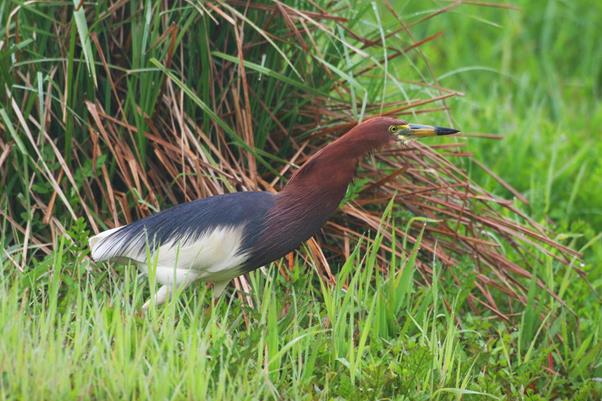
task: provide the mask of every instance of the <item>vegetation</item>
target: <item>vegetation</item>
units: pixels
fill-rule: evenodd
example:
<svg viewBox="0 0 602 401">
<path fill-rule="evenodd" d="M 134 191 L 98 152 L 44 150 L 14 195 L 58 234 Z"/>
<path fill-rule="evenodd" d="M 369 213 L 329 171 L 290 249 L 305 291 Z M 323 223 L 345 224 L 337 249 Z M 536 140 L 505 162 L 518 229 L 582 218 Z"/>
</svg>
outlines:
<svg viewBox="0 0 602 401">
<path fill-rule="evenodd" d="M 6 400 L 29 399 L 506 399 L 511 400 L 600 399 L 602 395 L 601 287 L 602 241 L 602 148 L 597 131 L 602 122 L 602 49 L 596 42 L 602 31 L 602 6 L 596 2 L 524 2 L 507 5 L 437 2 L 268 2 L 250 7 L 245 1 L 164 3 L 151 1 L 87 4 L 1 2 L 0 7 L 0 241 L 4 245 L 0 258 L 0 396 Z M 293 169 L 285 161 L 301 164 L 306 156 L 364 116 L 384 112 L 431 124 L 448 120 L 467 131 L 467 138 L 379 154 L 365 163 L 338 216 L 316 240 L 291 258 L 241 280 L 229 295 L 212 306 L 211 289 L 203 285 L 185 291 L 166 306 L 142 315 L 139 308 L 153 285 L 128 265 L 94 265 L 87 257 L 86 240 L 89 233 L 145 215 L 162 206 L 215 193 L 244 189 L 278 189 Z M 425 196 L 415 194 L 438 185 L 447 188 Z M 444 211 L 456 204 L 465 205 L 450 218 Z M 500 135 L 502 140 L 483 139 L 474 132 Z M 473 180 L 469 190 L 462 170 Z"/>
</svg>

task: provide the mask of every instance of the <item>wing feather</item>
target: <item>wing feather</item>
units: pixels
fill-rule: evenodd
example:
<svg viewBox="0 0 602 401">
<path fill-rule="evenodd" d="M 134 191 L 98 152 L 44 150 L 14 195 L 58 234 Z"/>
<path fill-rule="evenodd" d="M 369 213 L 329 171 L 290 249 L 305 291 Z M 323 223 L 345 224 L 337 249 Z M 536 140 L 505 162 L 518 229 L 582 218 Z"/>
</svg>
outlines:
<svg viewBox="0 0 602 401">
<path fill-rule="evenodd" d="M 246 253 L 252 247 L 264 225 L 267 212 L 275 204 L 274 195 L 267 192 L 240 192 L 215 196 L 182 204 L 124 226 L 111 229 L 90 238 L 91 257 L 96 261 L 103 261 L 118 258 L 126 258 L 140 261 L 145 258 L 148 250 L 154 251 L 160 248 L 165 252 L 174 247 L 185 248 L 199 246 L 199 240 L 217 229 L 237 231 L 243 227 L 242 238 L 238 253 Z"/>
</svg>

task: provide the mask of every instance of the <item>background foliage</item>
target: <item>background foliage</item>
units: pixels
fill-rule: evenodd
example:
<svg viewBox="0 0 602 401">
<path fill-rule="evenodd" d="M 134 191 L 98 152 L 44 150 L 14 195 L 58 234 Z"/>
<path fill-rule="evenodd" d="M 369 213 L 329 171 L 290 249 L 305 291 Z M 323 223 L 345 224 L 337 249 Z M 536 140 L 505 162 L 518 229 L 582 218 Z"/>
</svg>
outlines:
<svg viewBox="0 0 602 401">
<path fill-rule="evenodd" d="M 324 3 L 333 19 L 311 2 L 266 3 L 276 11 L 244 8 L 245 2 L 191 2 L 168 6 L 161 2 L 103 2 L 71 6 L 56 2 L 24 3 L 10 1 L 0 4 L 0 80 L 2 91 L 0 154 L 3 253 L 0 313 L 3 330 L 0 352 L 2 396 L 6 399 L 135 398 L 284 398 L 317 399 L 432 398 L 591 399 L 600 398 L 601 357 L 600 326 L 601 196 L 600 91 L 601 85 L 600 6 L 593 2 L 526 2 L 513 6 L 485 7 L 465 2 Z M 84 247 L 88 231 L 111 226 L 153 211 L 162 201 L 170 203 L 239 189 L 278 188 L 290 170 L 284 161 L 296 155 L 296 163 L 361 115 L 381 112 L 412 113 L 411 119 L 432 123 L 448 120 L 469 131 L 502 134 L 501 142 L 475 138 L 439 147 L 478 183 L 502 198 L 517 196 L 463 154 L 471 152 L 529 201 L 510 205 L 532 217 L 558 240 L 584 253 L 584 265 L 570 268 L 529 248 L 521 259 L 563 303 L 539 290 L 533 278 L 509 284 L 526 306 L 476 287 L 481 273 L 471 260 L 458 261 L 450 270 L 418 251 L 433 238 L 416 227 L 392 236 L 391 226 L 359 242 L 337 226 L 293 260 L 278 266 L 282 275 L 256 273 L 241 283 L 252 295 L 228 298 L 210 310 L 206 288 L 188 291 L 165 308 L 140 317 L 136 312 L 149 287 L 131 268 L 90 266 Z M 359 232 L 387 205 L 361 189 L 380 178 L 369 160 L 347 200 L 365 200 L 359 226 L 340 216 L 335 222 Z M 338 273 L 335 287 L 313 279 L 306 266 L 315 266 L 328 281 L 328 259 Z M 412 216 L 394 208 L 383 223 L 404 225 Z M 433 156 L 421 147 L 409 163 L 432 163 Z M 497 208 L 496 216 L 525 223 L 513 210 Z M 480 303 L 490 306 L 503 303 L 504 322 Z M 520 260 L 509 242 L 500 253 L 511 260 Z M 404 251 L 383 256 L 381 243 Z M 312 20 L 296 17 L 292 9 L 306 10 Z M 432 100 L 464 92 L 449 103 Z M 310 34 L 294 30 L 305 23 Z M 399 184 L 406 191 L 416 180 Z M 423 107 L 409 107 L 422 98 Z"/>
</svg>

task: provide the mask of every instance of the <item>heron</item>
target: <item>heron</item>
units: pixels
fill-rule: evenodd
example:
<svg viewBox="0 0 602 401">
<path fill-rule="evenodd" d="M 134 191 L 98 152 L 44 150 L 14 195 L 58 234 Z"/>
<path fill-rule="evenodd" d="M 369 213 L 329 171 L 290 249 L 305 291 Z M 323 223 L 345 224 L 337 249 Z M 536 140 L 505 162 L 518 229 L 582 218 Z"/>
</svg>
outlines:
<svg viewBox="0 0 602 401">
<path fill-rule="evenodd" d="M 104 231 L 90 238 L 89 243 L 92 259 L 97 262 L 112 260 L 132 261 L 146 276 L 154 265 L 155 279 L 161 286 L 145 303 L 142 309 L 147 309 L 153 302 L 157 305 L 164 303 L 175 290 L 182 290 L 198 280 L 213 282 L 213 297 L 218 298 L 232 279 L 277 260 L 295 249 L 317 232 L 338 207 L 355 175 L 359 161 L 367 154 L 391 143 L 432 136 L 456 134 L 457 129 L 409 123 L 403 120 L 390 117 L 374 117 L 356 125 L 344 134 L 315 153 L 293 175 L 279 193 L 260 191 L 237 192 L 213 196 L 180 204 L 129 224 Z"/>
</svg>

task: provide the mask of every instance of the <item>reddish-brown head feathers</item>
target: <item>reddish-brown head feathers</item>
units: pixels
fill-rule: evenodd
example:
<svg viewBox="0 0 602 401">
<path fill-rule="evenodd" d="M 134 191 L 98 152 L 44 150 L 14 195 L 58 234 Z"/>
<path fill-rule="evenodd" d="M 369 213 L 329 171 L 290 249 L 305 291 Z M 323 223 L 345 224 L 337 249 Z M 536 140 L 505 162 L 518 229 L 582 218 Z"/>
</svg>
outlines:
<svg viewBox="0 0 602 401">
<path fill-rule="evenodd" d="M 283 192 L 292 191 L 298 191 L 300 187 L 322 187 L 326 190 L 330 188 L 346 187 L 353 178 L 355 173 L 355 169 L 360 159 L 368 153 L 396 140 L 394 135 L 389 132 L 389 126 L 406 124 L 405 121 L 388 117 L 376 117 L 365 121 L 357 125 L 345 134 L 316 153 L 302 166 L 285 187 Z"/>
</svg>

